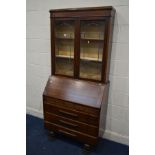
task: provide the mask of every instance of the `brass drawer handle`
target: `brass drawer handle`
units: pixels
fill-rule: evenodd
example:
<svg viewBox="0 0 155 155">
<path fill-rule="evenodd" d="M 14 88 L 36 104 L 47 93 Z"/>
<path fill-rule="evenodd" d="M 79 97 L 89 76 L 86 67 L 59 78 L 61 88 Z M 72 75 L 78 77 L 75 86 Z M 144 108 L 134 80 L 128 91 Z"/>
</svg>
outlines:
<svg viewBox="0 0 155 155">
<path fill-rule="evenodd" d="M 71 123 L 61 120 L 59 120 L 60 123 L 73 127 L 78 127 L 78 125 L 76 124 Z"/>
<path fill-rule="evenodd" d="M 59 132 L 73 137 L 77 137 L 76 136 L 75 134 L 72 134 L 68 132 L 62 130 L 58 130 Z"/>
<path fill-rule="evenodd" d="M 67 115 L 73 117 L 79 117 L 77 116 L 79 115 L 75 114 L 61 110 L 59 110 L 59 112 L 65 115 Z"/>
</svg>

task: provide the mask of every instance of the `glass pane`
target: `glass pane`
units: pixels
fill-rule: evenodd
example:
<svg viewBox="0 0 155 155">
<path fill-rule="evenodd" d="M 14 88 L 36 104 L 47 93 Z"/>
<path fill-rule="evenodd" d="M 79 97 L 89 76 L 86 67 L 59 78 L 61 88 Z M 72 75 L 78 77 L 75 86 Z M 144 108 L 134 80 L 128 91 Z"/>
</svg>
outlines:
<svg viewBox="0 0 155 155">
<path fill-rule="evenodd" d="M 73 71 L 74 63 L 73 65 L 74 53 L 74 21 L 56 21 L 56 27 L 55 36 L 56 34 L 55 48 L 56 60 L 55 58 L 56 64 L 55 73 L 58 74 L 64 75 L 73 76 Z"/>
<path fill-rule="evenodd" d="M 96 80 L 101 80 L 102 61 L 104 38 L 104 22 L 102 21 L 82 21 L 81 24 L 81 38 L 80 57 L 80 78 L 84 78 Z"/>
</svg>

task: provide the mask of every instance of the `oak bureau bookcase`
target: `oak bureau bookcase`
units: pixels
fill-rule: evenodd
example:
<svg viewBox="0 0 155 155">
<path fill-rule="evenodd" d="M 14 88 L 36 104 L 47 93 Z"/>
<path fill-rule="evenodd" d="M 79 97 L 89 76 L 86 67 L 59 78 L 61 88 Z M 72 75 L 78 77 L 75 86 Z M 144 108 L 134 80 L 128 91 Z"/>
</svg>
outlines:
<svg viewBox="0 0 155 155">
<path fill-rule="evenodd" d="M 51 30 L 51 72 L 52 74 L 49 78 L 44 91 L 43 96 L 44 122 L 44 127 L 50 131 L 61 133 L 68 136 L 83 142 L 87 146 L 91 146 L 96 144 L 99 136 L 99 128 L 105 129 L 105 124 L 108 99 L 109 83 L 109 72 L 112 40 L 112 36 L 114 21 L 115 9 L 111 6 L 107 6 L 103 7 L 84 8 L 74 9 L 60 9 L 50 10 Z"/>
</svg>

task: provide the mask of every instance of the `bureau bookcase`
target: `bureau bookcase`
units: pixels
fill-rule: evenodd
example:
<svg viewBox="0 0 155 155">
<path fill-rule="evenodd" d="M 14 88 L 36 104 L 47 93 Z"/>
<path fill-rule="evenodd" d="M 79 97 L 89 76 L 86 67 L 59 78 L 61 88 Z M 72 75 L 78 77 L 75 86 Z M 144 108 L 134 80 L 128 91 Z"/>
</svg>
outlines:
<svg viewBox="0 0 155 155">
<path fill-rule="evenodd" d="M 112 37 L 115 9 L 109 5 L 104 7 L 83 8 L 75 9 L 60 9 L 50 10 L 51 32 L 51 74 L 46 85 L 43 96 L 44 118 L 44 127 L 50 131 L 61 133 L 68 136 L 81 141 L 85 143 L 87 146 L 96 144 L 99 136 L 99 128 L 105 129 L 105 125 L 107 104 L 109 85 L 109 76 L 110 60 L 112 41 Z"/>
</svg>

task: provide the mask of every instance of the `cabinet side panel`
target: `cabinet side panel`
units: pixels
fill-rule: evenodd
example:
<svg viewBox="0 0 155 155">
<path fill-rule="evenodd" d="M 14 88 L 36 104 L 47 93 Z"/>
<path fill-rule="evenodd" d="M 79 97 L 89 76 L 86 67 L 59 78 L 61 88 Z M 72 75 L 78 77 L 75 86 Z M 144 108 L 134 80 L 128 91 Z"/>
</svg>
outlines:
<svg viewBox="0 0 155 155">
<path fill-rule="evenodd" d="M 107 23 L 105 29 L 105 36 L 104 47 L 104 51 L 105 51 L 103 55 L 103 66 L 102 77 L 102 81 L 103 83 L 107 83 L 109 80 L 109 73 L 110 65 L 111 53 L 112 43 L 113 29 L 114 21 L 114 17 L 111 17 L 107 19 Z"/>
<path fill-rule="evenodd" d="M 100 128 L 101 128 L 103 133 L 99 133 L 100 137 L 101 135 L 101 138 L 104 133 L 105 128 L 106 124 L 107 109 L 108 103 L 109 88 L 109 84 L 110 83 L 106 84 L 105 91 L 103 96 L 101 108 L 100 115 Z"/>
</svg>

